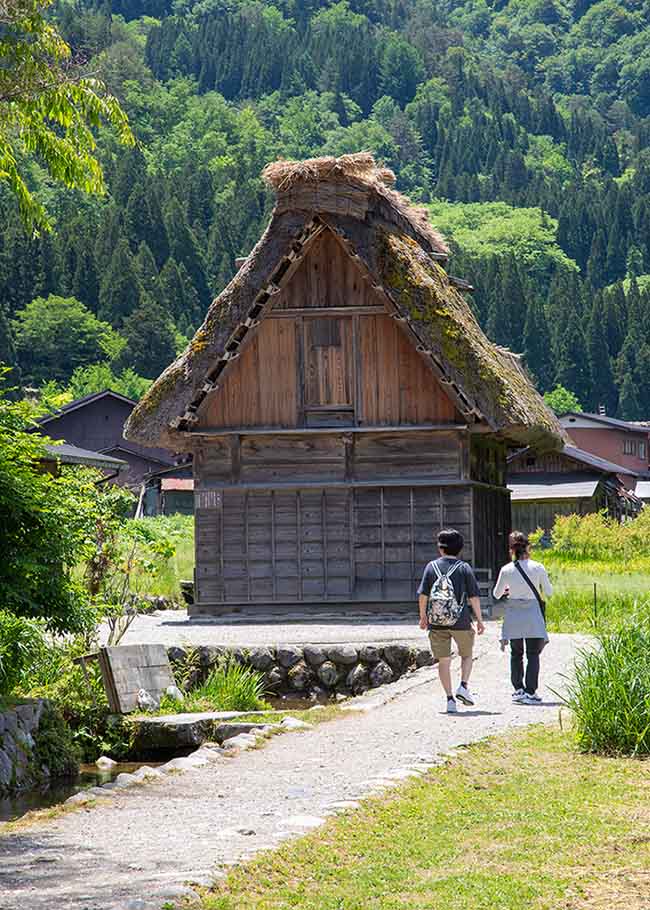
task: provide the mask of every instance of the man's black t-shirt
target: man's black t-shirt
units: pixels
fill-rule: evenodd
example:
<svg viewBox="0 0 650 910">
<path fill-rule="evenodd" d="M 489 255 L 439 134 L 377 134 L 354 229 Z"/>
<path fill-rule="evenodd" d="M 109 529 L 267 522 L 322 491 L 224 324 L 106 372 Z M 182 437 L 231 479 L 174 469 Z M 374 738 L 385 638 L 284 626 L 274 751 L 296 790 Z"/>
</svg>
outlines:
<svg viewBox="0 0 650 910">
<path fill-rule="evenodd" d="M 443 556 L 434 561 L 442 575 L 446 574 L 456 562 L 461 563 L 450 578 L 458 604 L 463 603 L 463 610 L 457 622 L 452 626 L 429 625 L 433 629 L 442 629 L 467 630 L 471 629 L 472 613 L 468 603 L 468 598 L 480 596 L 479 587 L 472 569 L 467 563 L 455 557 Z M 424 594 L 428 597 L 437 577 L 432 561 L 425 568 L 420 586 L 417 591 L 418 595 Z"/>
</svg>

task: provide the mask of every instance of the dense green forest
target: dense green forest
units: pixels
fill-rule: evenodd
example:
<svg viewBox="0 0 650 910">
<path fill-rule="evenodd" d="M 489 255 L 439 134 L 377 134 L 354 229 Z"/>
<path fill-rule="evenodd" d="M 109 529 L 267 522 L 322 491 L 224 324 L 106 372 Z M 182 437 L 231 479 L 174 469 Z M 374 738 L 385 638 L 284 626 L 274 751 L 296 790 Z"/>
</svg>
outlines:
<svg viewBox="0 0 650 910">
<path fill-rule="evenodd" d="M 99 199 L 55 186 L 35 159 L 30 164 L 30 180 L 53 218 L 55 231 L 30 239 L 8 194 L 0 194 L 0 358 L 15 365 L 25 386 L 69 387 L 75 395 L 107 382 L 135 396 L 165 367 L 200 322 L 210 300 L 234 274 L 234 258 L 249 251 L 259 236 L 273 204 L 259 176 L 264 163 L 278 156 L 302 157 L 370 149 L 398 175 L 398 188 L 431 207 L 431 220 L 449 237 L 454 253 L 449 271 L 473 282 L 472 302 L 481 322 L 492 339 L 522 353 L 542 392 L 560 384 L 573 391 L 585 407 L 636 420 L 650 415 L 650 0 L 339 0 L 111 0 L 60 0 L 53 12 L 59 28 L 89 72 L 101 77 L 127 110 L 140 146 L 126 149 L 107 131 L 100 133 L 100 155 L 110 192 Z"/>
</svg>

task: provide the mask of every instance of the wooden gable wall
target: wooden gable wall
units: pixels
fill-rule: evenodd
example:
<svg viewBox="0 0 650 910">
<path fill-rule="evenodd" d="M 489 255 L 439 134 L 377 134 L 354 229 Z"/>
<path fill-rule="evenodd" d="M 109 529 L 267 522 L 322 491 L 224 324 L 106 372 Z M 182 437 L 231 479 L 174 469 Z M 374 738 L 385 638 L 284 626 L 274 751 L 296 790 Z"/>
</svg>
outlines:
<svg viewBox="0 0 650 910">
<path fill-rule="evenodd" d="M 387 312 L 381 300 L 336 238 L 328 231 L 320 236 L 241 352 L 225 374 L 219 388 L 209 396 L 199 412 L 199 428 L 219 428 L 333 426 L 389 426 L 464 422 L 410 339 Z"/>
</svg>

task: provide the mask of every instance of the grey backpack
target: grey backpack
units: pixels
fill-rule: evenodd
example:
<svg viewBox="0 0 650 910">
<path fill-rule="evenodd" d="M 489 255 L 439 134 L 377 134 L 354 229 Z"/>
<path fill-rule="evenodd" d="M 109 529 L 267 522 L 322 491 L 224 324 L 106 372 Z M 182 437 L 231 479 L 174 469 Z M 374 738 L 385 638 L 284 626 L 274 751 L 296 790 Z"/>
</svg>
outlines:
<svg viewBox="0 0 650 910">
<path fill-rule="evenodd" d="M 429 625 L 446 626 L 453 626 L 458 621 L 464 607 L 464 598 L 460 604 L 457 599 L 451 579 L 452 575 L 462 563 L 460 560 L 451 567 L 447 573 L 443 574 L 435 561 L 431 563 L 437 575 L 429 595 L 427 610 L 427 617 Z"/>
</svg>

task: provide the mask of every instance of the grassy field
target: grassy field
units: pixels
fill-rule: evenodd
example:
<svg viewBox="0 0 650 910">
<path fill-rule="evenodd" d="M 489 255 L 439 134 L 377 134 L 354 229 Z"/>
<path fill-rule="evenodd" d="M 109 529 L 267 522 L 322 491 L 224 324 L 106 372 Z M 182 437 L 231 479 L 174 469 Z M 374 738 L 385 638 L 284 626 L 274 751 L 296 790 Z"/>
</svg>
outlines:
<svg viewBox="0 0 650 910">
<path fill-rule="evenodd" d="M 631 561 L 571 560 L 547 550 L 537 552 L 532 555 L 545 564 L 554 586 L 554 594 L 548 605 L 547 616 L 549 629 L 558 632 L 591 631 L 595 628 L 614 627 L 639 611 L 647 613 L 650 609 L 650 557 Z"/>
<path fill-rule="evenodd" d="M 450 763 L 399 789 L 396 795 L 368 800 L 360 810 L 329 821 L 323 829 L 237 868 L 203 902 L 204 910 L 405 910 L 437 910 L 447 906 L 459 910 L 647 910 L 650 906 L 650 764 L 638 761 L 606 759 L 574 753 L 569 735 L 545 728 L 536 728 L 469 747 Z"/>
</svg>

